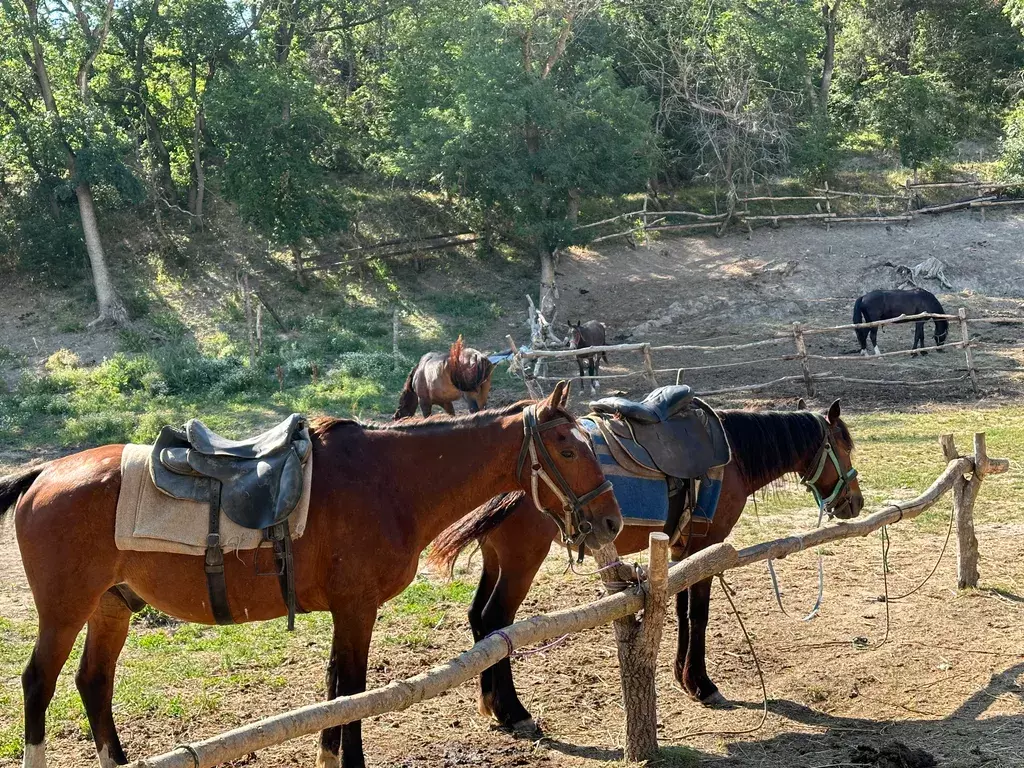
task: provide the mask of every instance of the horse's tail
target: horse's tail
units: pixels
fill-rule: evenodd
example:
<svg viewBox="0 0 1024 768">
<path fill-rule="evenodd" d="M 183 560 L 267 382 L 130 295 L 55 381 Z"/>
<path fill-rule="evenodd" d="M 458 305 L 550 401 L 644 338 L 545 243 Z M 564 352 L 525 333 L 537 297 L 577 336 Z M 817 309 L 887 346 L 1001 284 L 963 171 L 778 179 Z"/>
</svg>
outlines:
<svg viewBox="0 0 1024 768">
<path fill-rule="evenodd" d="M 853 324 L 858 324 L 871 322 L 863 308 L 863 296 L 856 298 L 853 310 Z M 866 345 L 869 329 L 865 328 L 856 328 L 855 331 L 858 341 L 862 349 L 866 348 Z"/>
<path fill-rule="evenodd" d="M 413 387 L 413 379 L 418 366 L 414 366 L 407 378 L 403 389 L 400 395 L 398 408 L 391 418 L 395 421 L 405 418 L 414 416 L 418 402 L 418 398 Z"/>
<path fill-rule="evenodd" d="M 438 570 L 452 575 L 456 561 L 460 553 L 472 542 L 481 540 L 505 521 L 511 514 L 525 495 L 522 491 L 515 491 L 496 496 L 442 532 L 434 541 L 427 559 L 427 564 Z"/>
<path fill-rule="evenodd" d="M 490 376 L 494 366 L 487 357 L 475 350 L 464 346 L 461 334 L 457 340 L 450 348 L 448 360 L 448 375 L 453 385 L 461 392 L 477 392 Z M 469 362 L 463 358 L 468 356 Z"/>
<path fill-rule="evenodd" d="M 0 478 L 0 518 L 17 502 L 20 496 L 28 489 L 48 464 L 43 464 Z"/>
</svg>

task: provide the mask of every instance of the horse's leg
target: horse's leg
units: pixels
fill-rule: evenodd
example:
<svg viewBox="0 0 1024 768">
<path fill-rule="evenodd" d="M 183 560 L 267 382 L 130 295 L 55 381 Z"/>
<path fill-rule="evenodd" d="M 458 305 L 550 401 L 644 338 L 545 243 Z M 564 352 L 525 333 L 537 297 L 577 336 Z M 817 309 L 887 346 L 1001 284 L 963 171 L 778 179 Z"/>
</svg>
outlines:
<svg viewBox="0 0 1024 768">
<path fill-rule="evenodd" d="M 921 322 L 916 323 L 915 332 L 915 339 L 914 348 L 920 348 L 920 355 L 927 355 L 927 351 L 925 348 L 924 332 L 925 324 L 922 320 Z"/>
<path fill-rule="evenodd" d="M 445 412 L 449 415 L 454 416 L 455 414 L 453 403 L 449 402 L 440 403 L 440 405 Z"/>
<path fill-rule="evenodd" d="M 332 610 L 334 627 L 332 647 L 327 670 L 327 693 L 328 699 L 364 692 L 366 688 L 366 674 L 371 633 L 376 616 L 376 610 L 367 610 L 365 604 L 361 610 L 352 605 L 346 610 L 342 609 Z M 325 729 L 322 733 L 316 768 L 339 768 L 339 747 L 342 758 L 340 764 L 344 768 L 365 768 L 361 734 L 361 722 L 357 721 L 343 726 Z"/>
<path fill-rule="evenodd" d="M 85 605 L 69 606 L 71 610 L 40 613 L 39 632 L 33 651 L 22 677 L 25 711 L 25 742 L 23 768 L 46 768 L 45 745 L 45 719 L 46 711 L 54 693 L 57 679 L 72 649 L 77 636 L 97 603 L 93 602 Z"/>
<path fill-rule="evenodd" d="M 708 578 L 691 586 L 689 590 L 689 646 L 683 676 L 683 687 L 692 696 L 707 705 L 720 704 L 724 701 L 716 686 L 707 675 L 706 664 L 706 635 L 709 613 L 709 608 L 712 579 Z"/>
<path fill-rule="evenodd" d="M 423 417 L 429 417 L 431 413 L 432 408 L 432 404 L 430 400 L 426 398 L 419 398 L 419 404 Z"/>
<path fill-rule="evenodd" d="M 877 344 L 877 340 L 878 328 L 873 326 L 870 331 L 870 337 L 873 349 L 874 354 L 877 355 L 881 354 Z"/>
<path fill-rule="evenodd" d="M 76 676 L 76 683 L 84 704 L 98 753 L 101 768 L 110 768 L 128 763 L 117 733 L 112 714 L 112 701 L 116 663 L 128 634 L 131 612 L 125 603 L 113 593 L 107 592 L 101 599 L 99 605 L 88 621 L 88 632 L 79 670 Z"/>
<path fill-rule="evenodd" d="M 468 612 L 469 620 L 475 642 L 479 642 L 486 634 L 483 621 L 483 612 L 492 595 L 499 573 L 500 563 L 494 550 L 485 540 L 481 545 L 483 564 L 479 583 Z M 485 717 L 493 715 L 489 702 L 493 695 L 492 669 L 488 668 L 479 675 L 480 691 L 478 699 L 478 712 Z"/>
<path fill-rule="evenodd" d="M 599 382 L 594 378 L 597 374 L 598 367 L 595 358 L 591 356 L 588 367 L 591 378 L 591 390 L 593 394 L 597 394 L 599 387 Z"/>
<path fill-rule="evenodd" d="M 685 664 L 689 646 L 689 630 L 688 603 L 689 589 L 685 589 L 676 594 L 676 611 L 678 626 L 677 653 L 674 668 L 674 676 L 678 684 L 685 689 L 684 682 L 684 676 Z"/>
</svg>

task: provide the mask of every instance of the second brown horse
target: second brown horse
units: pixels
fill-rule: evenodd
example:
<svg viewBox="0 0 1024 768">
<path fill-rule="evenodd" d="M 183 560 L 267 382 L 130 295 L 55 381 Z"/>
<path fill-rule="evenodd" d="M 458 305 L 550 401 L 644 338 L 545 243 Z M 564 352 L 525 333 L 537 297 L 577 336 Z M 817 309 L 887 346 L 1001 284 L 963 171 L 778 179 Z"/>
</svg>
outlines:
<svg viewBox="0 0 1024 768">
<path fill-rule="evenodd" d="M 797 473 L 827 513 L 840 518 L 856 517 L 864 503 L 851 463 L 852 438 L 840 415 L 840 405 L 837 399 L 824 417 L 804 411 L 780 412 L 719 411 L 732 449 L 733 461 L 725 467 L 721 496 L 710 529 L 702 536 L 683 536 L 672 551 L 674 561 L 724 540 L 734 527 L 750 495 L 791 473 Z M 483 556 L 483 573 L 468 615 L 476 641 L 512 622 L 550 548 L 557 530 L 523 494 L 509 494 L 493 500 L 443 533 L 435 542 L 429 559 L 436 565 L 450 570 L 463 547 L 479 540 Z M 679 632 L 674 677 L 689 695 L 708 705 L 725 702 L 706 670 L 705 641 L 712 579 L 706 579 L 677 594 Z M 494 716 L 501 724 L 518 729 L 533 729 L 532 718 L 518 697 L 507 658 L 480 675 L 480 714 Z M 620 555 L 644 550 L 651 527 L 628 525 L 614 543 Z M 669 519 L 679 519 L 679 509 L 669 512 Z"/>
</svg>

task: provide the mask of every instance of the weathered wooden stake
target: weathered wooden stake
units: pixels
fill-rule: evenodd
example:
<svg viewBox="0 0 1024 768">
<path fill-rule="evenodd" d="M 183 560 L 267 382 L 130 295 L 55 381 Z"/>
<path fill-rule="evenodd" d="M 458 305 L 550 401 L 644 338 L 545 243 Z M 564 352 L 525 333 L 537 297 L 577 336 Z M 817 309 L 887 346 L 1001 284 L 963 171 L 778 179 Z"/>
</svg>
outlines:
<svg viewBox="0 0 1024 768">
<path fill-rule="evenodd" d="M 649 344 L 645 344 L 641 351 L 643 357 L 645 376 L 651 389 L 654 389 L 658 387 L 658 382 L 654 370 Z"/>
<path fill-rule="evenodd" d="M 522 376 L 530 398 L 537 400 L 541 399 L 543 395 L 533 377 L 519 356 L 518 348 L 511 335 L 506 335 L 506 339 L 513 354 L 513 361 L 509 364 L 518 367 L 519 371 Z"/>
<path fill-rule="evenodd" d="M 258 356 L 262 356 L 263 338 L 263 303 L 256 303 L 256 329 L 257 351 Z"/>
<path fill-rule="evenodd" d="M 256 362 L 256 331 L 251 298 L 251 293 L 248 273 L 243 273 L 241 281 L 248 337 L 249 353 L 249 363 L 251 369 L 255 368 Z"/>
<path fill-rule="evenodd" d="M 793 332 L 796 352 L 800 359 L 805 387 L 808 397 L 813 397 L 815 393 L 814 390 L 813 378 L 809 366 L 806 346 L 800 322 L 795 322 Z"/>
<path fill-rule="evenodd" d="M 401 366 L 399 345 L 400 323 L 400 310 L 396 307 L 393 312 L 393 366 L 395 371 L 399 370 Z"/>
<path fill-rule="evenodd" d="M 968 371 L 969 377 L 976 395 L 979 391 L 979 384 L 977 371 L 974 364 L 973 355 L 969 339 L 969 331 L 965 308 L 961 307 L 958 311 L 959 322 Z"/>
<path fill-rule="evenodd" d="M 657 698 L 655 680 L 657 658 L 667 606 L 668 535 L 659 532 L 649 534 L 649 562 L 648 577 L 642 586 L 644 593 L 644 609 L 642 618 L 631 615 L 614 621 L 614 628 L 617 641 L 625 717 L 625 738 L 624 757 L 627 762 L 641 762 L 655 758 L 658 753 L 657 724 Z M 629 574 L 625 567 L 601 572 L 609 591 L 620 591 Z M 603 568 L 619 559 L 613 543 L 595 553 L 595 559 Z"/>
</svg>

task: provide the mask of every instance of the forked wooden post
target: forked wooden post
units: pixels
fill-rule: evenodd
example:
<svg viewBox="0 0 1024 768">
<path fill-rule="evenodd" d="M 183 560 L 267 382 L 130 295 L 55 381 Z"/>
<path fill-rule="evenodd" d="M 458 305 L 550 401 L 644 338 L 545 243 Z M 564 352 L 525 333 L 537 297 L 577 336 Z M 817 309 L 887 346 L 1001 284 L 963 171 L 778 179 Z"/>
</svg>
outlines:
<svg viewBox="0 0 1024 768">
<path fill-rule="evenodd" d="M 513 362 L 509 365 L 514 365 L 518 367 L 522 376 L 530 398 L 537 400 L 541 399 L 543 395 L 540 391 L 527 368 L 520 357 L 518 348 L 511 335 L 506 335 L 506 339 L 513 354 Z"/>
<path fill-rule="evenodd" d="M 979 392 L 978 374 L 974 364 L 973 353 L 970 344 L 969 335 L 969 331 L 965 308 L 962 307 L 958 309 L 959 324 L 961 332 L 963 347 L 965 354 L 968 372 L 975 395 Z"/>
<path fill-rule="evenodd" d="M 640 762 L 656 758 L 658 751 L 657 728 L 657 698 L 655 680 L 657 658 L 667 606 L 668 536 L 660 531 L 649 534 L 649 562 L 648 577 L 642 586 L 644 593 L 644 607 L 642 620 L 631 614 L 614 622 L 625 714 L 625 736 L 624 759 L 628 762 Z M 601 572 L 609 591 L 619 591 L 627 574 L 621 568 Z M 618 560 L 613 543 L 594 554 L 602 568 Z"/>
<path fill-rule="evenodd" d="M 815 393 L 814 391 L 813 378 L 810 370 L 806 345 L 801 325 L 799 322 L 794 322 L 793 327 L 794 340 L 797 354 L 800 359 L 805 387 L 808 397 L 813 397 Z"/>
<path fill-rule="evenodd" d="M 650 388 L 653 389 L 658 387 L 658 382 L 654 370 L 652 358 L 650 350 L 650 344 L 644 344 L 641 351 L 644 364 L 645 377 Z"/>
<path fill-rule="evenodd" d="M 958 589 L 976 588 L 979 580 L 978 562 L 979 554 L 973 515 L 974 506 L 984 475 L 1004 473 L 1008 468 L 1008 461 L 1004 459 L 990 459 L 987 454 L 985 433 L 974 433 L 974 446 L 973 469 L 969 476 L 961 474 L 955 478 L 953 486 L 953 499 L 958 545 Z M 940 437 L 940 444 L 947 462 L 960 458 L 952 435 L 947 434 Z"/>
</svg>

